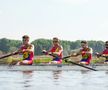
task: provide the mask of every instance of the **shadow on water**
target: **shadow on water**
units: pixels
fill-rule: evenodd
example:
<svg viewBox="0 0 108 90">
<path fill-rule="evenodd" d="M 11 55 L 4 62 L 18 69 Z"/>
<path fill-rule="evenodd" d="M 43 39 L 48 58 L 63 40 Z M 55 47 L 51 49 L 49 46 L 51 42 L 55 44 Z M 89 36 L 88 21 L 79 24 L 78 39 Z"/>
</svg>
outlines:
<svg viewBox="0 0 108 90">
<path fill-rule="evenodd" d="M 53 74 L 52 78 L 53 76 L 53 85 L 58 86 L 59 86 L 60 82 L 61 74 L 62 76 L 62 71 L 60 70 L 56 70 L 58 71 L 52 71 L 52 76 Z"/>
</svg>

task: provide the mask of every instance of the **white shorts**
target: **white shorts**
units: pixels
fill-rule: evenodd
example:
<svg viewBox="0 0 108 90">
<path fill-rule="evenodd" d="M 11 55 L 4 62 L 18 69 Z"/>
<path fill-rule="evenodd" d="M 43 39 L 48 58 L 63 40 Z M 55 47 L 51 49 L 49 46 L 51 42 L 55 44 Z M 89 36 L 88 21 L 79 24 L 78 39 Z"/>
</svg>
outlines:
<svg viewBox="0 0 108 90">
<path fill-rule="evenodd" d="M 24 64 L 29 65 L 31 65 L 33 61 L 29 60 L 25 60 L 19 62 L 15 65 L 21 65 L 21 62 Z"/>
<path fill-rule="evenodd" d="M 23 60 L 22 63 L 27 64 L 31 61 L 25 60 Z"/>
</svg>

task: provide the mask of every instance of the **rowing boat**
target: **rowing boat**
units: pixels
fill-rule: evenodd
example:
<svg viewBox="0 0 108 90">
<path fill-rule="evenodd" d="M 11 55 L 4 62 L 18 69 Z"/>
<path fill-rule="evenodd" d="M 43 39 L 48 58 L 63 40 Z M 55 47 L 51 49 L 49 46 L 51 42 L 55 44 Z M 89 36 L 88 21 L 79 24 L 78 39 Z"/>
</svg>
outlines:
<svg viewBox="0 0 108 90">
<path fill-rule="evenodd" d="M 89 70 L 89 69 L 74 65 L 68 64 L 58 64 L 60 65 L 54 64 L 36 64 L 34 65 L 26 65 L 16 66 L 18 65 L 10 66 L 10 67 L 6 65 L 0 65 L 0 71 L 52 71 L 56 70 L 71 71 L 78 71 L 85 70 Z M 108 65 L 102 64 L 99 64 L 95 65 L 91 65 L 87 66 L 89 65 L 86 66 L 89 67 L 93 68 L 97 70 L 104 71 L 108 70 Z"/>
</svg>

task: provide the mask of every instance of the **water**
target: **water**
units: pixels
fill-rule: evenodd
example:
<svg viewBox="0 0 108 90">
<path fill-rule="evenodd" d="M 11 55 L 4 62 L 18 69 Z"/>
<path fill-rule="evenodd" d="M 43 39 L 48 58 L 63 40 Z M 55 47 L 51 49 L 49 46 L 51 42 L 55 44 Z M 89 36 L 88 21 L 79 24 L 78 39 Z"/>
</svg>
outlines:
<svg viewBox="0 0 108 90">
<path fill-rule="evenodd" d="M 24 72 L 18 71 L 3 71 L 1 72 L 0 73 L 0 90 L 61 90 L 59 89 L 64 90 L 108 90 L 108 72 L 106 71 L 96 71 L 98 72 L 92 71 L 28 71 Z"/>
</svg>

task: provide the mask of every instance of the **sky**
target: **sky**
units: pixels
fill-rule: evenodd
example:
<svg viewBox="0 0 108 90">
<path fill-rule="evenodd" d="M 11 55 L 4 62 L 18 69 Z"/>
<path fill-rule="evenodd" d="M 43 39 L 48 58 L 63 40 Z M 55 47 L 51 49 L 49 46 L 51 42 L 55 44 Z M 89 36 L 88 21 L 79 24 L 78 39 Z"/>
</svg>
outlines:
<svg viewBox="0 0 108 90">
<path fill-rule="evenodd" d="M 4 38 L 21 40 L 21 37 L 24 35 L 28 35 L 31 37 L 31 41 L 35 40 L 36 39 L 43 38 L 48 39 L 52 39 L 53 37 L 57 37 L 62 40 L 68 40 L 72 41 L 79 40 L 99 40 L 106 41 L 108 37 L 108 0 L 0 0 L 0 38 Z"/>
</svg>

